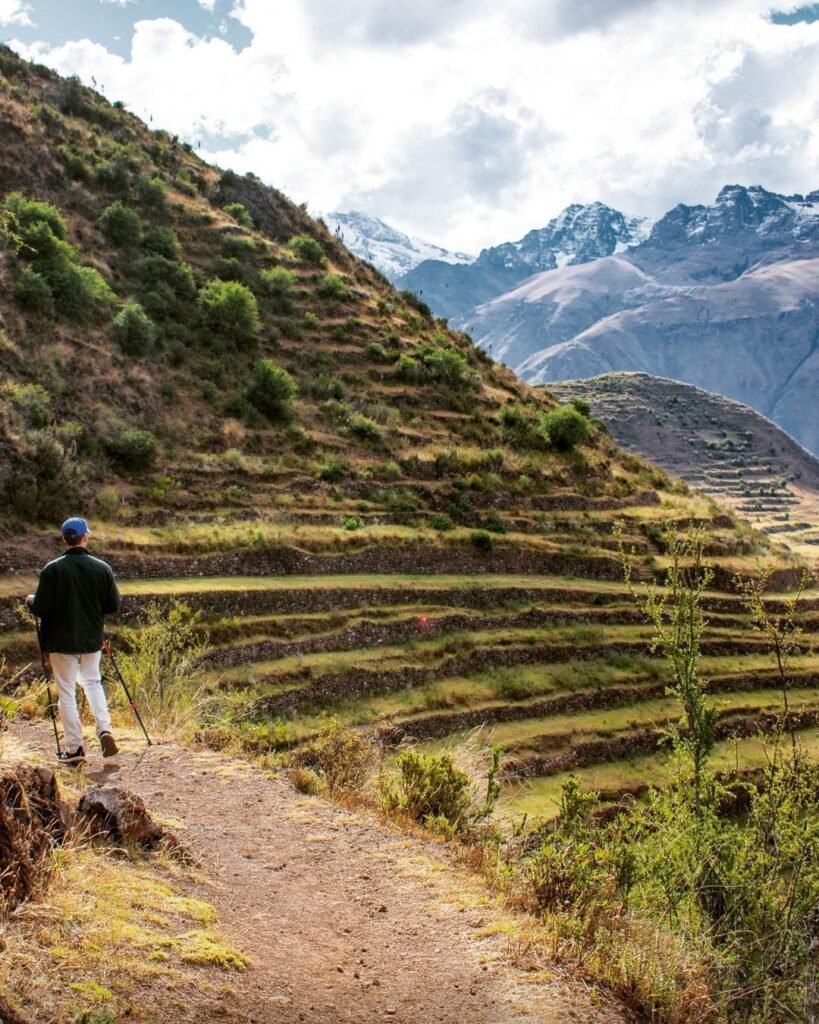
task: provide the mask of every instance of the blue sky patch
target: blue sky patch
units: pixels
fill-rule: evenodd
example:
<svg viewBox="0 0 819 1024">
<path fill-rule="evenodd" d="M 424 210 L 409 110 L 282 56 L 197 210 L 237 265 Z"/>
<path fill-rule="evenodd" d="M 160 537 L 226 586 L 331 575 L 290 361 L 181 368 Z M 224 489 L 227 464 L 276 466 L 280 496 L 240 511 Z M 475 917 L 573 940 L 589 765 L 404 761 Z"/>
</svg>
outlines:
<svg viewBox="0 0 819 1024">
<path fill-rule="evenodd" d="M 774 11 L 768 16 L 771 22 L 778 25 L 794 25 L 819 21 L 819 2 L 802 6 L 792 11 Z"/>
<path fill-rule="evenodd" d="M 249 45 L 252 40 L 251 33 L 232 16 L 233 0 L 216 0 L 210 12 L 196 0 L 129 0 L 125 3 L 102 0 L 72 0 L 71 4 L 62 0 L 31 0 L 28 11 L 33 25 L 26 26 L 16 25 L 7 27 L 3 33 L 9 38 L 14 37 L 25 43 L 44 42 L 51 46 L 87 38 L 126 59 L 130 57 L 134 21 L 167 18 L 176 20 L 198 38 L 222 38 L 238 51 Z"/>
</svg>

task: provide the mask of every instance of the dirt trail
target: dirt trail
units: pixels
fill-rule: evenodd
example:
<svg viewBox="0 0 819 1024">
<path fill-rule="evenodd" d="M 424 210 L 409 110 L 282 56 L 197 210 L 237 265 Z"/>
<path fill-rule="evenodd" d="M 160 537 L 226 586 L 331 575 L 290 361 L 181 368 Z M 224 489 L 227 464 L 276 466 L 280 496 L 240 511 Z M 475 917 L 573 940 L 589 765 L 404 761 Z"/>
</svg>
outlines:
<svg viewBox="0 0 819 1024">
<path fill-rule="evenodd" d="M 270 776 L 243 762 L 163 743 L 146 750 L 134 742 L 112 764 L 91 756 L 84 772 L 91 782 L 110 781 L 139 793 L 157 815 L 175 820 L 179 834 L 204 864 L 203 896 L 217 907 L 221 934 L 250 958 L 251 969 L 230 981 L 236 998 L 195 1018 L 242 1024 L 337 1024 L 394 1021 L 406 1024 L 552 1024 L 574 1020 L 590 1024 L 620 1024 L 625 1019 L 579 982 L 557 971 L 535 974 L 514 962 L 503 926 L 510 919 L 488 896 L 478 880 L 453 865 L 438 844 L 398 834 L 367 813 L 350 811 L 297 793 L 284 778 Z M 16 739 L 50 758 L 50 737 L 42 726 L 14 725 Z"/>
</svg>

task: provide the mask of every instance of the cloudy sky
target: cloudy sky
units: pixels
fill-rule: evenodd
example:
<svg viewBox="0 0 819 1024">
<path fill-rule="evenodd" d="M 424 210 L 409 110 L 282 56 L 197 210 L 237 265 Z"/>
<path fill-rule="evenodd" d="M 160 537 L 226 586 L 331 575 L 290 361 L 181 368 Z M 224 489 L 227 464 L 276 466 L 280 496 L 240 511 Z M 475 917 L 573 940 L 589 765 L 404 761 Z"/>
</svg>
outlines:
<svg viewBox="0 0 819 1024">
<path fill-rule="evenodd" d="M 109 100 L 121 99 L 136 114 L 201 146 L 201 155 L 240 172 L 253 171 L 315 212 L 361 208 L 429 241 L 472 252 L 541 226 L 568 203 L 601 200 L 627 212 L 656 216 L 678 202 L 710 202 L 724 183 L 762 184 L 779 192 L 805 192 L 819 188 L 819 5 L 757 0 L 504 0 L 194 0 L 0 0 L 0 37 L 20 53 L 102 88 Z"/>
</svg>

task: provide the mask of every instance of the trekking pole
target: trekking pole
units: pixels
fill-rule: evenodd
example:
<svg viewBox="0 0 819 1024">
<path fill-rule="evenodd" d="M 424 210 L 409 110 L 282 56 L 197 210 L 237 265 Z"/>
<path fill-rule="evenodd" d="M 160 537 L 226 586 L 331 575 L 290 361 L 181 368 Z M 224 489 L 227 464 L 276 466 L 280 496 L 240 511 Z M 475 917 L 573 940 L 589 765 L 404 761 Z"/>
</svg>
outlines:
<svg viewBox="0 0 819 1024">
<path fill-rule="evenodd" d="M 46 684 L 48 702 L 48 706 L 53 727 L 58 758 L 62 752 L 58 731 L 55 711 L 50 682 L 51 678 L 51 670 L 45 653 L 43 649 L 40 619 L 35 616 L 35 625 L 42 666 Z"/>
<path fill-rule="evenodd" d="M 107 638 L 103 642 L 103 649 L 110 659 L 115 672 L 123 688 L 129 704 L 146 739 L 147 745 L 153 745 L 143 722 L 136 704 L 132 698 L 124 678 L 117 664 Z"/>
</svg>

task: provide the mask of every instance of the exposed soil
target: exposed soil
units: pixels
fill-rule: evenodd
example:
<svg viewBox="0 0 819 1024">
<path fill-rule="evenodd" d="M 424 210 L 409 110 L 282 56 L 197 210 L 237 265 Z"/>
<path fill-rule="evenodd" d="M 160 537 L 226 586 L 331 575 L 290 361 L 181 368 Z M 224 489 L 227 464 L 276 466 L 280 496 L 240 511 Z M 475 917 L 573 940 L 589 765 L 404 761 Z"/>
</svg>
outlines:
<svg viewBox="0 0 819 1024">
<path fill-rule="evenodd" d="M 581 1021 L 585 1024 L 618 1024 L 628 1019 L 604 997 L 561 968 L 539 962 L 508 937 L 513 921 L 476 878 L 455 865 L 440 844 L 403 834 L 367 812 L 346 809 L 296 792 L 282 776 L 272 777 L 245 763 L 164 743 L 146 750 L 134 741 L 112 764 L 92 755 L 83 771 L 95 783 L 107 778 L 143 797 L 155 814 L 173 819 L 176 831 L 203 864 L 204 880 L 190 880 L 191 893 L 216 905 L 222 935 L 250 958 L 251 968 L 231 981 L 235 997 L 217 1006 L 203 993 L 201 1006 L 190 1005 L 190 1019 L 248 1024 L 363 1024 L 383 1020 L 420 1024 L 506 1024 Z M 16 739 L 50 758 L 50 737 L 41 725 L 15 724 Z"/>
</svg>

